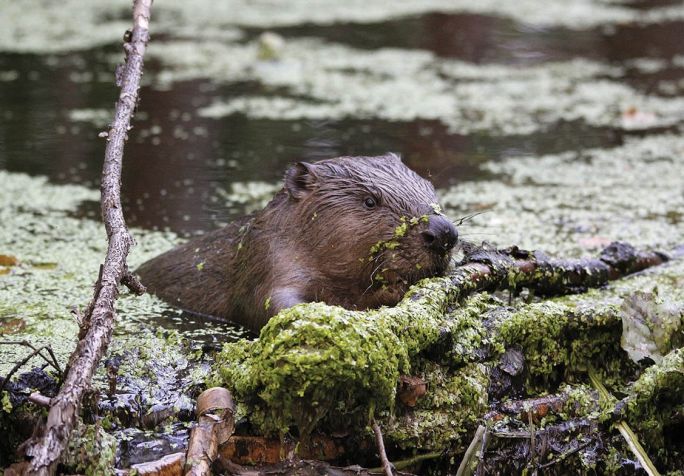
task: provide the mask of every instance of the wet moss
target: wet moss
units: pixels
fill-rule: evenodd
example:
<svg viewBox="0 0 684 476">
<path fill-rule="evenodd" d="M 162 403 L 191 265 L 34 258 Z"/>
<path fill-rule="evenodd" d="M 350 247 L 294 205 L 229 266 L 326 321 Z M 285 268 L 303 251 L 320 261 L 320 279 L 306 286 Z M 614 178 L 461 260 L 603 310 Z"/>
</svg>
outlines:
<svg viewBox="0 0 684 476">
<path fill-rule="evenodd" d="M 252 417 L 265 431 L 281 433 L 296 425 L 305 435 L 334 408 L 352 413 L 351 418 L 367 417 L 374 409 L 383 410 L 391 406 L 400 371 L 407 372 L 409 365 L 408 353 L 390 327 L 381 324 L 371 315 L 316 303 L 296 306 L 277 315 L 263 329 L 258 341 L 227 344 L 216 360 L 221 363 L 214 378 L 233 389 L 240 398 L 251 400 L 258 396 L 259 402 Z M 353 414 L 363 402 L 361 414 Z"/>
<path fill-rule="evenodd" d="M 468 444 L 472 433 L 488 406 L 487 390 L 489 383 L 489 369 L 487 365 L 476 363 L 469 364 L 455 371 L 426 360 L 416 363 L 414 372 L 428 382 L 429 392 L 420 400 L 414 409 L 403 408 L 395 415 L 383 419 L 384 438 L 405 451 L 415 449 L 439 451 L 450 446 L 455 452 L 463 451 Z"/>
<path fill-rule="evenodd" d="M 621 321 L 617 306 L 607 305 L 586 308 L 560 299 L 535 303 L 524 307 L 501 320 L 498 330 L 502 345 L 508 347 L 515 346 L 521 349 L 525 357 L 527 376 L 527 387 L 531 392 L 552 389 L 563 380 L 577 381 L 594 363 L 598 363 L 599 371 L 610 385 L 618 385 L 634 372 L 636 367 L 620 347 Z"/>
<path fill-rule="evenodd" d="M 630 395 L 626 400 L 626 412 L 627 420 L 639 436 L 640 440 L 655 458 L 667 466 L 678 465 L 684 455 L 680 444 L 678 444 L 680 431 L 678 423 L 684 406 L 684 347 L 668 353 L 659 364 L 647 368 L 635 382 L 630 390 Z"/>
</svg>

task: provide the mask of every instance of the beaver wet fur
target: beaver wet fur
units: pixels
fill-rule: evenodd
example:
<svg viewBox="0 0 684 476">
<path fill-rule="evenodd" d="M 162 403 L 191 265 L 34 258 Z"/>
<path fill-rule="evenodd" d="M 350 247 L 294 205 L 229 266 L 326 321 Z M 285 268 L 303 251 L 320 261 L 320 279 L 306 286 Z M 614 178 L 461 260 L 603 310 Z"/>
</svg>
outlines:
<svg viewBox="0 0 684 476">
<path fill-rule="evenodd" d="M 149 290 L 166 301 L 186 311 L 227 318 L 257 332 L 279 311 L 302 302 L 321 301 L 351 309 L 365 309 L 397 304 L 410 285 L 425 277 L 442 274 L 448 265 L 451 251 L 457 240 L 457 228 L 439 211 L 434 186 L 403 164 L 396 154 L 374 157 L 342 157 L 311 163 L 299 162 L 286 172 L 284 186 L 263 210 L 238 220 L 223 228 L 194 239 L 144 263 L 137 272 Z"/>
</svg>

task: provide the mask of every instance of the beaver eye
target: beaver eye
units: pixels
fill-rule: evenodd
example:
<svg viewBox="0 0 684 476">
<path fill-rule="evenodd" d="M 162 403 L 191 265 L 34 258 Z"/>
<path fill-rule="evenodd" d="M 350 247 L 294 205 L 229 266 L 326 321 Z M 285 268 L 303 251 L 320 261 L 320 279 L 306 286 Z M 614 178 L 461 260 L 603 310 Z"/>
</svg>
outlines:
<svg viewBox="0 0 684 476">
<path fill-rule="evenodd" d="M 375 208 L 377 204 L 375 199 L 372 197 L 366 197 L 364 200 L 364 205 L 367 209 L 371 209 Z"/>
</svg>

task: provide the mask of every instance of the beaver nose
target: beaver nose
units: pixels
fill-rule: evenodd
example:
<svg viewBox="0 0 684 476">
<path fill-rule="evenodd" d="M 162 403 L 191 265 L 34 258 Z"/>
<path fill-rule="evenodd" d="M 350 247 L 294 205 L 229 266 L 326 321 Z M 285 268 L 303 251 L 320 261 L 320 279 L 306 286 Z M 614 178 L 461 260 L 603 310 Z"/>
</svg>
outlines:
<svg viewBox="0 0 684 476">
<path fill-rule="evenodd" d="M 454 225 L 447 219 L 440 215 L 433 215 L 429 217 L 427 229 L 421 233 L 426 247 L 436 252 L 442 253 L 450 251 L 456 244 L 458 237 L 458 232 Z"/>
</svg>

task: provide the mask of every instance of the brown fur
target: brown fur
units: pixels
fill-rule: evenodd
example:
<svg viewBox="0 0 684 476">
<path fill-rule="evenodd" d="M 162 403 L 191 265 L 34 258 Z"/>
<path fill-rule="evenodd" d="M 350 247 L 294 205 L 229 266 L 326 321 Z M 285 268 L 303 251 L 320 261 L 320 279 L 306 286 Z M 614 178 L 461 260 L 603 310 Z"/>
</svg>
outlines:
<svg viewBox="0 0 684 476">
<path fill-rule="evenodd" d="M 287 171 L 283 188 L 263 210 L 173 249 L 143 264 L 137 271 L 146 287 L 165 300 L 188 311 L 228 318 L 258 332 L 276 312 L 300 302 L 322 301 L 352 309 L 364 309 L 396 304 L 410 285 L 422 278 L 442 273 L 448 264 L 451 245 L 435 251 L 426 246 L 423 232 L 434 220 L 456 231 L 435 209 L 437 199 L 433 186 L 405 166 L 395 154 L 378 157 L 342 157 L 309 164 L 299 163 Z M 395 229 L 414 217 L 404 236 L 395 239 Z M 393 241 L 393 246 L 377 246 L 377 253 L 370 250 L 379 242 Z M 370 197 L 378 203 L 370 209 L 365 200 Z"/>
</svg>

